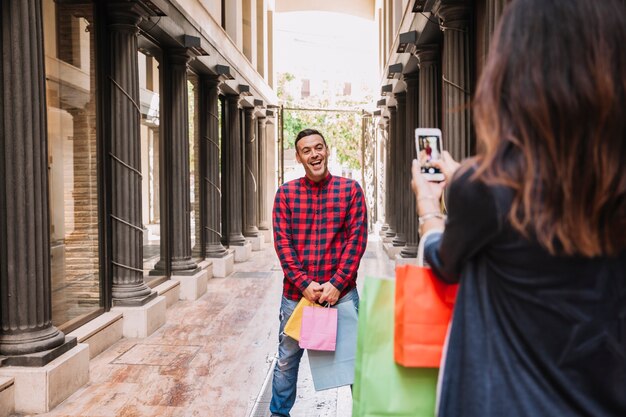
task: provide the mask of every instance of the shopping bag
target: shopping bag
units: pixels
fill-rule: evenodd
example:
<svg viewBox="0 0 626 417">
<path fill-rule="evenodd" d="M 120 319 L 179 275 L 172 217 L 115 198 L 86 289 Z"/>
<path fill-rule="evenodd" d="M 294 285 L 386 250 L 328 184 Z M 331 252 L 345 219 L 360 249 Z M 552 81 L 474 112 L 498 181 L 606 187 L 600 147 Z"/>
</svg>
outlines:
<svg viewBox="0 0 626 417">
<path fill-rule="evenodd" d="M 316 391 L 318 391 L 353 384 L 354 380 L 354 372 L 357 338 L 357 310 L 352 300 L 348 300 L 336 304 L 337 316 L 337 332 L 336 347 L 335 351 L 307 350 L 313 383 Z"/>
<path fill-rule="evenodd" d="M 300 333 L 302 320 L 302 313 L 305 306 L 322 306 L 308 300 L 304 297 L 302 297 L 294 309 L 285 326 L 283 332 L 290 337 L 299 342 L 300 337 Z"/>
<path fill-rule="evenodd" d="M 397 363 L 407 367 L 439 367 L 441 360 L 443 348 L 451 318 L 458 288 L 458 284 L 452 285 L 444 283 L 438 279 L 430 268 L 424 266 L 424 246 L 427 236 L 423 236 L 418 246 L 417 265 L 407 264 L 396 267 L 395 311 L 394 334 L 394 357 Z"/>
<path fill-rule="evenodd" d="M 449 285 L 436 278 L 430 268 L 407 264 L 396 267 L 395 309 L 394 338 L 394 355 L 396 363 L 409 367 L 439 367 L 444 343 L 452 314 L 453 307 L 458 285 Z"/>
<path fill-rule="evenodd" d="M 337 324 L 337 309 L 328 307 L 324 308 L 310 307 L 303 307 L 302 323 L 300 335 L 299 346 L 305 349 L 333 351 L 336 346 Z"/>
<path fill-rule="evenodd" d="M 438 368 L 408 368 L 398 365 L 394 360 L 393 332 L 395 281 L 366 277 L 359 307 L 357 349 L 355 367 L 355 380 L 353 390 L 353 417 L 433 417 L 435 412 L 435 403 Z"/>
</svg>

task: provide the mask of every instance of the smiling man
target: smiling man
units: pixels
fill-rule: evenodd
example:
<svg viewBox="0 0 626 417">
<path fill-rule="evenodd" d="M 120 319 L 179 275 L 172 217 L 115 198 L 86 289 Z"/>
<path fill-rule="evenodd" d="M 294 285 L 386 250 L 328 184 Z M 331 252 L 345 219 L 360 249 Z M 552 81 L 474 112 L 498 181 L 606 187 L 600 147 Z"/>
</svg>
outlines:
<svg viewBox="0 0 626 417">
<path fill-rule="evenodd" d="M 287 417 L 295 401 L 298 370 L 303 351 L 297 341 L 283 334 L 284 326 L 302 296 L 311 301 L 331 304 L 351 302 L 357 310 L 359 298 L 356 288 L 357 270 L 367 242 L 367 212 L 363 191 L 357 182 L 351 179 L 331 175 L 328 170 L 328 148 L 322 133 L 313 129 L 305 129 L 298 134 L 295 141 L 297 161 L 304 166 L 305 176 L 281 185 L 276 194 L 273 211 L 273 225 L 275 246 L 284 274 L 280 319 L 278 358 L 274 373 L 270 409 L 272 416 Z"/>
</svg>

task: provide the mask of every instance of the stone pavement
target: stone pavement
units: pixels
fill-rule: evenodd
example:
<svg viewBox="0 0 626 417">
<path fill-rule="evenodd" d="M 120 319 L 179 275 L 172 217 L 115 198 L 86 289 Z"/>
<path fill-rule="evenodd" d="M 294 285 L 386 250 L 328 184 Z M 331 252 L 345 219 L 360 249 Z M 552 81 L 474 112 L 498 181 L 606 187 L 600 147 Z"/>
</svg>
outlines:
<svg viewBox="0 0 626 417">
<path fill-rule="evenodd" d="M 38 415 L 44 417 L 247 417 L 269 416 L 268 404 L 271 393 L 271 372 L 277 347 L 278 314 L 282 287 L 282 273 L 272 245 L 267 243 L 262 251 L 254 253 L 249 261 L 235 265 L 235 272 L 226 278 L 213 278 L 209 280 L 207 294 L 195 301 L 180 301 L 167 310 L 167 324 L 145 339 L 123 339 L 90 361 L 90 382 L 49 413 Z M 300 368 L 297 399 L 291 417 L 349 417 L 351 413 L 351 393 L 348 387 L 315 392 L 305 356 Z M 370 242 L 359 271 L 361 285 L 366 275 L 388 276 L 393 274 L 393 264 L 384 253 L 376 236 L 370 234 Z"/>
</svg>

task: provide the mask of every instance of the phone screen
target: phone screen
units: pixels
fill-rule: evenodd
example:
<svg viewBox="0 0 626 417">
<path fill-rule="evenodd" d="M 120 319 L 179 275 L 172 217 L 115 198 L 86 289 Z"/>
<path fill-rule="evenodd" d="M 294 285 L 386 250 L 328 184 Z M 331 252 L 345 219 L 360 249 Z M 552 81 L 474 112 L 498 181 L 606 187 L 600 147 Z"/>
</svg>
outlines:
<svg viewBox="0 0 626 417">
<path fill-rule="evenodd" d="M 441 140 L 439 136 L 435 135 L 419 135 L 418 138 L 419 155 L 421 166 L 421 172 L 428 174 L 440 174 L 441 172 L 438 168 L 432 165 L 432 162 L 441 159 Z"/>
</svg>

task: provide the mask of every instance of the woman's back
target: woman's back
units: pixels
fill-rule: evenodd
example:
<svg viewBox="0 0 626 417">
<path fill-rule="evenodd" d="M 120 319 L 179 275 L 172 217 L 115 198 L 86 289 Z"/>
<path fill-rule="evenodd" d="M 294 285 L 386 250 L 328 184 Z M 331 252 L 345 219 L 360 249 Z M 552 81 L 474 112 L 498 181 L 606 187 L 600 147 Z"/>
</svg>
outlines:
<svg viewBox="0 0 626 417">
<path fill-rule="evenodd" d="M 513 193 L 503 187 L 489 187 L 471 180 L 469 171 L 453 183 L 450 195 L 449 220 L 443 242 L 428 242 L 427 258 L 442 275 L 452 278 L 455 263 L 462 264 L 460 290 L 455 311 L 444 370 L 440 416 L 562 416 L 567 415 L 626 416 L 626 252 L 619 256 L 590 258 L 552 255 L 544 247 L 513 229 L 507 219 Z M 473 219 L 475 235 L 465 228 L 455 228 Z M 483 246 L 476 254 L 472 254 L 473 242 Z M 438 245 L 440 249 L 436 255 L 432 252 Z"/>
</svg>

